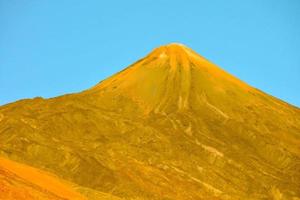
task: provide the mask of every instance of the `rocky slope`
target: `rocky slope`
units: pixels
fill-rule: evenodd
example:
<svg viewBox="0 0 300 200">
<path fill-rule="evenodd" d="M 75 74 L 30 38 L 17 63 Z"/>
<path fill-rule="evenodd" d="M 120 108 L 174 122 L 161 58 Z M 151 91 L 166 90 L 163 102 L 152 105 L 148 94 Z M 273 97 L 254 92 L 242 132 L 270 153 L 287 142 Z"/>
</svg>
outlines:
<svg viewBox="0 0 300 200">
<path fill-rule="evenodd" d="M 73 189 L 71 185 L 66 182 L 61 180 L 55 176 L 43 171 L 21 164 L 8 160 L 4 158 L 0 158 L 0 200 L 38 200 L 43 199 L 48 200 L 85 200 L 85 198 Z"/>
<path fill-rule="evenodd" d="M 300 109 L 290 105 L 250 86 L 229 74 L 185 46 L 178 44 L 170 44 L 156 49 L 144 58 L 118 73 L 85 91 L 49 99 L 38 98 L 22 100 L 0 107 L 0 153 L 10 158 L 51 172 L 88 190 L 90 195 L 101 192 L 125 199 L 218 199 L 222 200 L 244 199 L 296 199 L 300 197 Z"/>
</svg>

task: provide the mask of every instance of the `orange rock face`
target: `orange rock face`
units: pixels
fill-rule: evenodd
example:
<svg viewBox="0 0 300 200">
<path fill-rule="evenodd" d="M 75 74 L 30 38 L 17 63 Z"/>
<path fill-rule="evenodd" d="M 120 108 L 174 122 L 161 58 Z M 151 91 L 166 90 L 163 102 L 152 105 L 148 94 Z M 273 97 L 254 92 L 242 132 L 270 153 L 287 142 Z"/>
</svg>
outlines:
<svg viewBox="0 0 300 200">
<path fill-rule="evenodd" d="M 81 195 L 72 189 L 70 185 L 64 181 L 60 180 L 54 175 L 47 172 L 18 163 L 2 158 L 0 158 L 0 199 L 7 200 L 41 200 L 39 199 L 60 200 L 66 199 L 73 200 L 84 200 L 85 198 Z"/>
</svg>

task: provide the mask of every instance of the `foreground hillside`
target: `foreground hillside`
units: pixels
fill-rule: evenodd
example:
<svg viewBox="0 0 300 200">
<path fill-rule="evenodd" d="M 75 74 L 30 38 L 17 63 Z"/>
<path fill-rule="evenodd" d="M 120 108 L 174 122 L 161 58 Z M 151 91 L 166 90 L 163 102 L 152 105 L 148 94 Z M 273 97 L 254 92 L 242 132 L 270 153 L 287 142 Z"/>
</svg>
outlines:
<svg viewBox="0 0 300 200">
<path fill-rule="evenodd" d="M 38 98 L 22 100 L 0 107 L 0 154 L 18 161 L 50 172 L 83 188 L 78 190 L 91 199 L 102 199 L 97 194 L 110 194 L 123 199 L 167 199 L 190 200 L 200 199 L 211 200 L 295 199 L 300 199 L 300 109 L 264 93 L 235 78 L 185 46 L 174 44 L 170 44 L 156 49 L 148 55 L 119 73 L 80 93 L 66 95 L 49 99 Z"/>
<path fill-rule="evenodd" d="M 85 198 L 77 192 L 74 191 L 70 185 L 64 181 L 59 180 L 58 178 L 48 173 L 31 167 L 8 160 L 4 158 L 0 158 L 0 199 L 5 200 L 11 200 L 15 199 L 22 200 L 35 200 L 42 199 L 61 200 L 65 199 L 76 200 L 84 200 Z"/>
</svg>

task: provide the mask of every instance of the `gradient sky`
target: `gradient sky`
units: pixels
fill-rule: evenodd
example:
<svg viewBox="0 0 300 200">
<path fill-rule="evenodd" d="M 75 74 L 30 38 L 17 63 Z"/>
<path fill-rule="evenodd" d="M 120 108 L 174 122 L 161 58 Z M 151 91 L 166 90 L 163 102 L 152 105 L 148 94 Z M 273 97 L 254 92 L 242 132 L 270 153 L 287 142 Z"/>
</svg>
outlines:
<svg viewBox="0 0 300 200">
<path fill-rule="evenodd" d="M 144 56 L 157 46 L 173 42 L 183 43 L 232 74 L 253 86 L 295 105 L 300 106 L 300 0 L 211 0 L 207 1 L 195 0 L 186 0 L 182 1 L 170 0 L 106 0 L 85 1 L 73 0 L 0 0 L 0 105 L 23 98 L 31 98 L 36 96 L 49 97 L 80 91 L 89 88 L 101 80 L 121 70 L 138 59 Z"/>
</svg>

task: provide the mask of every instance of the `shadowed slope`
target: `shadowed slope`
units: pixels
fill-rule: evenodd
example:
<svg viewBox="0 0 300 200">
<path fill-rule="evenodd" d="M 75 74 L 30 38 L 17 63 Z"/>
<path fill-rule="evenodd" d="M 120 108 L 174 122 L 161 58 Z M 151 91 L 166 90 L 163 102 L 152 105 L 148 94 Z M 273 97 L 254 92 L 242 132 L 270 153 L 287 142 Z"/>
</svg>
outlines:
<svg viewBox="0 0 300 200">
<path fill-rule="evenodd" d="M 37 98 L 30 100 L 23 100 L 0 107 L 0 152 L 19 161 L 54 172 L 61 177 L 94 191 L 100 191 L 127 199 L 219 199 L 279 199 L 292 199 L 300 196 L 300 113 L 299 109 L 266 94 L 252 87 L 232 76 L 183 45 L 171 44 L 156 49 L 144 58 L 118 73 L 83 92 L 50 99 Z"/>
</svg>

